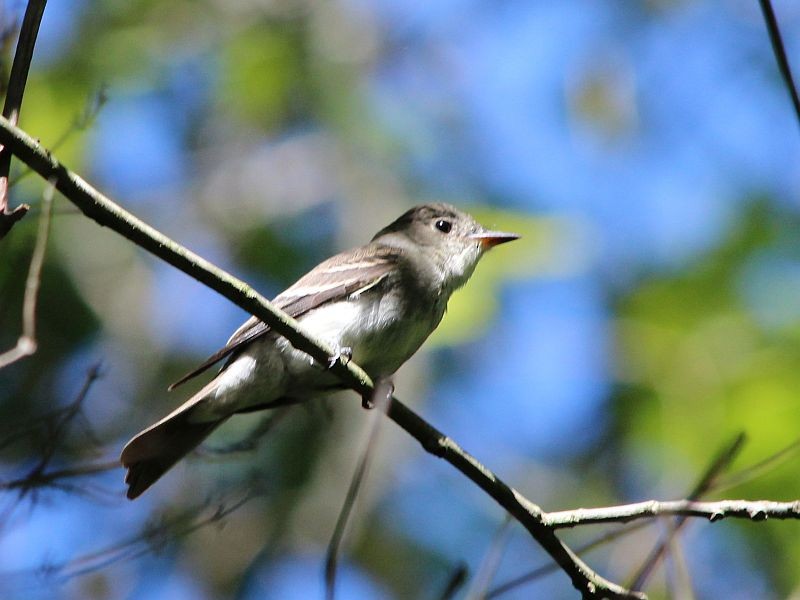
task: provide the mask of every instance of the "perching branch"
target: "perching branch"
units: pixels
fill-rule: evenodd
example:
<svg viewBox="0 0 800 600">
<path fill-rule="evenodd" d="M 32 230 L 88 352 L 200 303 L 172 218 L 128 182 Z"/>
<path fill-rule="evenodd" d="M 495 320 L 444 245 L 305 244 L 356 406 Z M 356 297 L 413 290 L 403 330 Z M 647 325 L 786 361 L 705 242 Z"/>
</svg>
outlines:
<svg viewBox="0 0 800 600">
<path fill-rule="evenodd" d="M 41 280 L 41 273 L 44 260 L 49 233 L 52 213 L 53 186 L 48 184 L 43 195 L 42 208 L 36 240 L 25 285 L 22 316 L 22 332 L 15 346 L 0 355 L 0 369 L 20 359 L 33 354 L 37 350 L 36 331 L 36 310 Z"/>
<path fill-rule="evenodd" d="M 17 123 L 38 32 L 47 0 L 29 0 L 21 27 L 10 75 L 2 116 L 6 118 L 13 124 Z M 10 167 L 11 153 L 3 147 L 0 151 L 0 240 L 11 229 L 16 222 L 23 218 L 30 208 L 27 204 L 23 204 L 10 211 L 8 209 L 8 178 Z"/>
<path fill-rule="evenodd" d="M 100 224 L 107 227 L 221 294 L 235 304 L 263 321 L 290 341 L 294 347 L 307 353 L 322 364 L 326 364 L 336 351 L 327 343 L 309 334 L 296 322 L 243 282 L 190 251 L 123 209 L 64 166 L 35 140 L 4 118 L 0 118 L 0 141 L 16 156 L 44 178 L 53 181 L 56 188 L 86 215 Z M 629 591 L 603 578 L 589 567 L 555 535 L 554 529 L 546 524 L 541 509 L 503 482 L 490 470 L 462 449 L 455 442 L 433 427 L 394 397 L 388 414 L 390 418 L 416 439 L 429 452 L 447 461 L 485 491 L 503 508 L 519 521 L 564 571 L 583 598 L 645 598 L 643 594 Z M 362 397 L 370 397 L 373 387 L 369 376 L 352 361 L 336 360 L 330 369 Z"/>
<path fill-rule="evenodd" d="M 787 502 L 735 500 L 728 500 L 708 502 L 700 502 L 688 500 L 664 501 L 651 500 L 625 505 L 588 509 L 583 508 L 572 510 L 547 513 L 543 515 L 545 524 L 555 529 L 570 528 L 582 525 L 618 522 L 627 522 L 637 519 L 668 516 L 702 517 L 714 522 L 727 518 L 741 518 L 756 521 L 763 521 L 768 519 L 791 520 L 800 519 L 800 500 Z"/>
</svg>

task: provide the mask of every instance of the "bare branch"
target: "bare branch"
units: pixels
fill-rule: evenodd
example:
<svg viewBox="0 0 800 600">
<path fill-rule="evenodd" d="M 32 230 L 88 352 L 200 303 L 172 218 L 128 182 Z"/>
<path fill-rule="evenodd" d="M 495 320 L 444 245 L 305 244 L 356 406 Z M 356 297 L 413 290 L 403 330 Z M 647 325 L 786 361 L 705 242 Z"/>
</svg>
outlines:
<svg viewBox="0 0 800 600">
<path fill-rule="evenodd" d="M 722 473 L 726 469 L 739 453 L 746 439 L 744 433 L 739 433 L 732 442 L 717 455 L 688 494 L 689 499 L 697 500 L 712 488 L 716 489 L 718 480 Z M 519 586 L 549 574 L 554 570 L 554 565 L 548 564 L 507 582 L 493 589 L 487 594 L 487 598 L 493 598 L 501 595 Z M 629 523 L 620 529 L 609 532 L 585 544 L 577 549 L 577 554 L 582 555 L 587 552 L 635 531 L 648 524 L 643 521 Z M 651 571 L 662 557 L 665 545 L 671 541 L 681 528 L 681 522 L 674 524 L 667 533 L 659 542 L 639 569 L 639 574 Z M 633 578 L 638 581 L 639 577 Z"/>
<path fill-rule="evenodd" d="M 428 452 L 445 460 L 473 481 L 519 522 L 569 576 L 573 584 L 585 598 L 645 598 L 644 594 L 632 592 L 604 579 L 588 567 L 573 551 L 560 541 L 551 525 L 546 520 L 547 515 L 537 506 L 501 480 L 490 470 L 465 451 L 453 440 L 435 428 L 394 398 L 388 415 L 420 443 Z"/>
<path fill-rule="evenodd" d="M 16 346 L 0 355 L 0 369 L 35 353 L 37 348 L 36 333 L 36 310 L 41 279 L 41 272 L 44 261 L 49 233 L 52 214 L 52 204 L 54 189 L 52 184 L 48 184 L 43 194 L 42 210 L 39 221 L 38 231 L 25 286 L 22 316 L 22 333 L 17 342 Z"/>
<path fill-rule="evenodd" d="M 43 575 L 58 578 L 62 581 L 96 571 L 121 560 L 133 559 L 164 547 L 168 541 L 175 541 L 211 524 L 219 523 L 252 499 L 258 494 L 248 493 L 233 502 L 223 501 L 214 506 L 209 502 L 202 506 L 191 507 L 170 518 L 161 518 L 144 526 L 140 534 L 112 545 L 59 564 L 48 565 L 43 571 Z M 213 510 L 204 515 L 199 513 L 210 508 Z M 3 573 L 4 580 L 11 574 Z"/>
<path fill-rule="evenodd" d="M 451 600 L 464 584 L 468 576 L 469 572 L 466 564 L 462 562 L 455 567 L 452 571 L 441 594 L 438 596 L 439 600 Z M 559 568 L 551 563 L 555 570 Z"/>
<path fill-rule="evenodd" d="M 45 429 L 46 434 L 40 457 L 36 464 L 21 478 L 4 482 L 0 480 L 0 491 L 18 491 L 21 498 L 30 492 L 45 487 L 59 487 L 63 489 L 69 487 L 63 480 L 95 474 L 119 466 L 119 461 L 93 463 L 70 468 L 47 471 L 58 448 L 62 443 L 69 428 L 82 413 L 83 405 L 90 389 L 100 375 L 99 364 L 95 364 L 87 372 L 85 380 L 74 400 L 64 407 L 38 418 L 33 426 L 15 428 L 14 434 L 0 440 L 0 448 L 6 447 L 20 439 L 29 436 L 37 429 Z M 96 444 L 93 434 L 88 429 L 84 437 Z"/>
<path fill-rule="evenodd" d="M 510 529 L 511 520 L 510 515 L 506 517 L 494 536 L 490 545 L 475 575 L 468 591 L 465 596 L 465 600 L 481 600 L 485 598 L 488 590 L 494 578 L 502 557 L 504 551 L 510 538 L 511 528 Z"/>
<path fill-rule="evenodd" d="M 792 74 L 774 11 L 770 0 L 759 0 L 776 60 L 780 72 L 791 98 L 798 122 L 800 124 L 800 98 Z"/>
<path fill-rule="evenodd" d="M 485 596 L 487 599 L 498 597 L 524 584 L 528 583 L 557 571 L 559 567 L 556 563 L 547 563 L 531 571 L 506 582 L 490 590 Z M 645 521 L 636 521 L 624 525 L 616 530 L 605 533 L 577 548 L 575 552 L 579 555 L 582 555 L 604 545 L 641 529 L 650 524 Z"/>
<path fill-rule="evenodd" d="M 29 0 L 23 20 L 10 75 L 3 111 L 3 116 L 13 123 L 17 123 L 38 32 L 42 17 L 46 4 L 46 0 Z M 8 210 L 8 179 L 11 157 L 11 152 L 4 147 L 0 152 L 0 240 L 27 212 L 30 206 L 23 204 L 11 211 Z"/>
<path fill-rule="evenodd" d="M 732 462 L 740 452 L 746 440 L 745 434 L 741 432 L 717 455 L 688 495 L 687 500 L 692 501 L 698 500 L 714 486 L 722 473 Z M 675 537 L 685 523 L 686 517 L 679 517 L 669 525 L 667 531 L 649 554 L 638 571 L 633 577 L 630 585 L 631 589 L 642 589 Z"/>
<path fill-rule="evenodd" d="M 347 491 L 345 499 L 337 519 L 334 530 L 326 552 L 325 573 L 326 599 L 331 600 L 335 597 L 335 586 L 339 552 L 349 518 L 362 484 L 367 472 L 378 437 L 382 417 L 387 411 L 392 398 L 393 384 L 387 379 L 377 381 L 368 403 L 365 399 L 365 406 L 369 404 L 377 409 L 370 424 L 366 443 Z"/>
<path fill-rule="evenodd" d="M 780 450 L 755 464 L 733 473 L 721 479 L 714 486 L 714 491 L 718 493 L 737 486 L 752 480 L 770 471 L 795 455 L 800 451 L 800 438 Z"/>
<path fill-rule="evenodd" d="M 85 130 L 93 124 L 102 109 L 108 101 L 107 86 L 101 86 L 89 95 L 82 110 L 75 116 L 70 124 L 52 144 L 49 149 L 54 152 L 62 146 L 75 134 Z M 13 187 L 33 172 L 28 166 L 13 177 L 9 176 L 9 188 Z"/>
<path fill-rule="evenodd" d="M 123 209 L 64 166 L 26 133 L 4 118 L 0 118 L 0 141 L 25 163 L 46 179 L 53 179 L 58 190 L 90 218 L 107 227 L 221 294 L 235 304 L 270 325 L 273 330 L 287 338 L 294 347 L 305 352 L 324 365 L 337 353 L 326 341 L 318 339 L 246 284 L 190 251 Z M 541 509 L 503 482 L 490 470 L 463 450 L 459 445 L 429 424 L 394 397 L 388 413 L 390 418 L 416 439 L 429 452 L 444 459 L 474 482 L 523 525 L 526 529 L 563 569 L 583 598 L 645 598 L 643 594 L 631 592 L 601 577 L 560 541 L 553 530 L 544 521 Z M 330 369 L 363 398 L 371 394 L 373 387 L 370 377 L 352 361 L 335 361 Z"/>
<path fill-rule="evenodd" d="M 624 505 L 589 509 L 579 509 L 547 513 L 543 515 L 543 522 L 548 526 L 559 529 L 599 523 L 626 522 L 637 519 L 668 516 L 702 517 L 714 522 L 727 518 L 740 518 L 755 521 L 763 521 L 768 519 L 791 520 L 800 519 L 800 500 L 785 502 L 779 502 L 764 500 L 753 501 L 743 500 L 728 500 L 708 502 L 702 502 L 687 500 L 665 501 L 650 500 L 642 502 Z"/>
<path fill-rule="evenodd" d="M 5 482 L 0 481 L 0 491 L 20 490 L 24 493 L 34 488 L 51 487 L 57 487 L 63 480 L 92 475 L 121 467 L 119 460 L 108 461 L 88 464 L 64 469 L 49 471 L 35 471 L 22 478 Z"/>
<path fill-rule="evenodd" d="M 667 559 L 666 563 L 667 571 L 667 578 L 666 576 L 668 595 L 669 598 L 679 598 L 682 600 L 695 600 L 695 595 L 689 570 L 685 555 L 681 546 L 681 541 L 675 534 L 667 537 L 669 547 L 666 553 Z"/>
</svg>

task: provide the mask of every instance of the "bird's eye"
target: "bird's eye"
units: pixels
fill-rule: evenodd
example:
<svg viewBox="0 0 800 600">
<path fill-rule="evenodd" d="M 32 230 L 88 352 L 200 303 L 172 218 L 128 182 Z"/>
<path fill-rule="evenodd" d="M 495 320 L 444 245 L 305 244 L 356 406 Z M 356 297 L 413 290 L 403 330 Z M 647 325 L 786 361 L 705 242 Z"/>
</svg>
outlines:
<svg viewBox="0 0 800 600">
<path fill-rule="evenodd" d="M 444 233 L 449 233 L 452 228 L 452 222 L 445 220 L 441 219 L 435 222 L 435 226 L 438 230 Z"/>
</svg>

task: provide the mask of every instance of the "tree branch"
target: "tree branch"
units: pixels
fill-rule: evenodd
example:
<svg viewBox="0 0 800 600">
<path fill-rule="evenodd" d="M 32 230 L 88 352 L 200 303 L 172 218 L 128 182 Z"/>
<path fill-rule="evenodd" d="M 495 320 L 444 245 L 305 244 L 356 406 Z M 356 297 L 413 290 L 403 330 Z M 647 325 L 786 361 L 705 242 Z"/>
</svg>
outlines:
<svg viewBox="0 0 800 600">
<path fill-rule="evenodd" d="M 740 432 L 731 443 L 726 446 L 712 462 L 692 489 L 686 499 L 690 501 L 698 501 L 714 486 L 721 475 L 730 465 L 743 448 L 746 438 L 744 433 Z M 650 576 L 671 544 L 672 539 L 677 535 L 688 517 L 682 515 L 669 524 L 666 532 L 650 553 L 632 579 L 630 585 L 631 589 L 642 589 Z"/>
<path fill-rule="evenodd" d="M 103 462 L 89 463 L 75 467 L 45 471 L 36 470 L 19 479 L 7 481 L 0 481 L 0 491 L 20 490 L 26 492 L 32 489 L 47 487 L 58 487 L 62 480 L 93 475 L 121 467 L 119 460 L 112 460 Z"/>
<path fill-rule="evenodd" d="M 768 519 L 791 520 L 800 519 L 800 500 L 781 502 L 762 500 L 755 501 L 741 500 L 728 500 L 709 502 L 700 502 L 688 500 L 664 501 L 651 500 L 632 504 L 589 509 L 580 508 L 572 510 L 547 513 L 543 515 L 543 521 L 546 525 L 555 529 L 570 528 L 583 525 L 616 522 L 627 522 L 637 519 L 668 516 L 703 517 L 713 522 L 728 518 L 741 518 L 756 521 L 763 521 Z"/>
<path fill-rule="evenodd" d="M 550 555 L 571 579 L 574 587 L 579 590 L 584 598 L 645 598 L 644 594 L 627 590 L 602 578 L 588 567 L 576 554 L 558 539 L 551 524 L 546 522 L 546 513 L 497 477 L 494 473 L 465 451 L 453 440 L 429 424 L 403 404 L 393 399 L 388 415 L 408 433 L 418 440 L 426 451 L 445 460 L 468 477 L 514 517 Z"/>
<path fill-rule="evenodd" d="M 688 495 L 689 500 L 697 500 L 713 488 L 717 489 L 717 482 L 724 471 L 739 453 L 746 439 L 744 433 L 739 433 L 732 442 L 719 453 L 705 470 Z M 679 531 L 687 516 L 675 520 L 673 526 L 659 542 L 644 562 L 637 575 L 633 578 L 634 584 L 626 586 L 631 589 L 641 589 L 636 583 L 643 581 L 660 560 L 662 556 L 666 545 Z M 528 573 L 517 577 L 494 588 L 487 594 L 486 598 L 493 598 L 503 594 L 523 584 L 528 583 L 553 571 L 555 565 L 547 564 Z M 646 525 L 645 521 L 631 522 L 617 530 L 609 532 L 577 548 L 577 552 L 581 555 L 602 545 L 633 532 Z"/>
<path fill-rule="evenodd" d="M 41 280 L 41 272 L 45 256 L 50 227 L 52 212 L 53 186 L 48 184 L 43 194 L 42 208 L 36 240 L 26 280 L 22 314 L 22 332 L 15 346 L 0 355 L 0 369 L 22 358 L 34 354 L 37 348 L 36 333 L 36 311 Z"/>
<path fill-rule="evenodd" d="M 790 96 L 795 113 L 800 124 L 800 97 L 796 88 L 775 14 L 770 0 L 759 0 L 773 50 L 778 66 L 780 72 Z"/>
<path fill-rule="evenodd" d="M 47 0 L 29 0 L 21 27 L 9 80 L 3 111 L 3 116 L 13 123 L 17 123 L 38 32 Z M 12 228 L 15 223 L 25 216 L 29 209 L 29 205 L 23 204 L 10 211 L 8 209 L 8 179 L 10 167 L 11 153 L 3 147 L 0 151 L 0 240 Z"/>
<path fill-rule="evenodd" d="M 245 283 L 200 257 L 124 210 L 63 165 L 26 133 L 4 118 L 0 118 L 0 140 L 10 151 L 44 178 L 53 181 L 56 188 L 88 217 L 107 227 L 221 294 L 235 304 L 263 321 L 290 341 L 294 347 L 307 353 L 324 365 L 337 353 L 328 343 L 311 335 L 296 322 Z M 553 529 L 545 523 L 541 509 L 503 482 L 490 470 L 462 449 L 452 440 L 430 425 L 394 397 L 387 415 L 415 438 L 429 452 L 444 459 L 474 482 L 523 525 L 537 541 L 563 569 L 583 598 L 645 598 L 644 594 L 629 591 L 603 578 L 586 565 L 577 555 L 558 539 Z M 370 397 L 373 386 L 369 376 L 352 361 L 336 360 L 330 369 L 362 397 Z"/>
<path fill-rule="evenodd" d="M 394 387 L 388 379 L 376 380 L 370 403 L 375 409 L 375 413 L 369 427 L 365 447 L 361 454 L 349 486 L 330 541 L 326 552 L 325 571 L 326 600 L 334 600 L 337 569 L 340 549 L 348 522 L 358 494 L 371 462 L 372 455 L 377 441 L 383 414 L 387 411 Z"/>
</svg>

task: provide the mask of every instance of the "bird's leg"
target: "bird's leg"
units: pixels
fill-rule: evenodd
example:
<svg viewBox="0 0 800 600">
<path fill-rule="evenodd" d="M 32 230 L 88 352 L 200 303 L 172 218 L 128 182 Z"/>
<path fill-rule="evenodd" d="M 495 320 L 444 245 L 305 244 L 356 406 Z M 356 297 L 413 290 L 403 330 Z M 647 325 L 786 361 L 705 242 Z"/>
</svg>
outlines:
<svg viewBox="0 0 800 600">
<path fill-rule="evenodd" d="M 362 407 L 365 409 L 371 409 L 378 405 L 387 405 L 391 399 L 394 392 L 394 385 L 392 380 L 388 377 L 375 379 L 374 387 L 371 393 L 367 395 L 362 395 Z"/>
<path fill-rule="evenodd" d="M 334 367 L 337 362 L 341 362 L 345 366 L 352 358 L 353 352 L 351 347 L 335 345 L 335 350 L 333 355 L 328 358 L 328 363 L 327 368 L 330 369 Z"/>
</svg>

